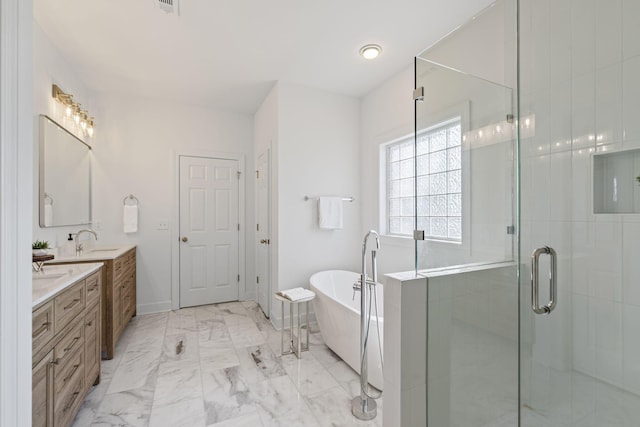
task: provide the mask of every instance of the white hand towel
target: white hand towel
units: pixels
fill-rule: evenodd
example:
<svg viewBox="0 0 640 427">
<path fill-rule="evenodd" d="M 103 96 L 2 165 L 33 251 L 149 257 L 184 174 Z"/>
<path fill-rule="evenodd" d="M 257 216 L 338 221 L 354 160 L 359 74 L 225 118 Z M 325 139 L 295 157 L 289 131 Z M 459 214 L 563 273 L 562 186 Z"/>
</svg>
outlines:
<svg viewBox="0 0 640 427">
<path fill-rule="evenodd" d="M 123 210 L 123 215 L 124 233 L 134 233 L 138 231 L 138 205 L 124 205 Z"/>
<path fill-rule="evenodd" d="M 45 204 L 44 207 L 44 226 L 47 227 L 53 226 L 53 205 L 49 204 Z"/>
<path fill-rule="evenodd" d="M 339 229 L 343 229 L 343 203 L 341 197 L 319 197 L 318 204 L 318 212 L 319 228 L 328 230 Z"/>
<path fill-rule="evenodd" d="M 287 290 L 279 291 L 275 293 L 291 301 L 296 301 L 309 298 L 315 297 L 315 293 L 313 291 L 300 287 Z"/>
</svg>

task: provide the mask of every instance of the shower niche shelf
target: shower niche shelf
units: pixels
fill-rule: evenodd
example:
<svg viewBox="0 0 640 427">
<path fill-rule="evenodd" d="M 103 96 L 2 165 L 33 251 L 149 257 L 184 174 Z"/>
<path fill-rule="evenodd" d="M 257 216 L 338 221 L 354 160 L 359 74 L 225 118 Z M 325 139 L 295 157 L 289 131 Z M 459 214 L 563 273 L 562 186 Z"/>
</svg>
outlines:
<svg viewBox="0 0 640 427">
<path fill-rule="evenodd" d="M 638 179 L 640 175 L 640 149 L 593 154 L 593 210 L 594 214 L 640 214 L 640 183 Z"/>
</svg>

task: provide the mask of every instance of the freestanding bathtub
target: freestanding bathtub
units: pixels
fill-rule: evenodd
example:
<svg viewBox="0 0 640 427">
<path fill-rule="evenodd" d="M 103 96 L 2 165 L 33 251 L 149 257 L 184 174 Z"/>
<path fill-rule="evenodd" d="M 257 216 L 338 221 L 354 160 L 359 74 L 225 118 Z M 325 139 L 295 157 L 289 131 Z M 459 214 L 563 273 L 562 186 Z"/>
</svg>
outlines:
<svg viewBox="0 0 640 427">
<path fill-rule="evenodd" d="M 359 353 L 360 349 L 360 295 L 358 291 L 353 299 L 353 284 L 360 278 L 360 273 L 340 270 L 329 270 L 316 273 L 310 279 L 311 289 L 316 293 L 316 297 L 313 301 L 314 310 L 324 342 L 330 348 L 357 372 L 360 373 Z M 368 377 L 369 383 L 378 389 L 382 391 L 383 381 L 382 366 L 378 344 L 378 337 L 375 313 L 375 302 L 372 298 L 372 314 L 368 344 Z M 382 286 L 377 286 L 376 290 L 380 328 L 380 339 L 383 340 L 383 293 Z"/>
</svg>

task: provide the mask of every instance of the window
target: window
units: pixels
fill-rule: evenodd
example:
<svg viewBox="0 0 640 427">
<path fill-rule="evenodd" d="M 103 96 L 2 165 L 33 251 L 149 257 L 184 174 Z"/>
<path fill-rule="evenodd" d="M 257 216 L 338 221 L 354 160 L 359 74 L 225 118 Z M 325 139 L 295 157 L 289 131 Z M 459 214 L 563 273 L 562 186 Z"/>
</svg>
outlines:
<svg viewBox="0 0 640 427">
<path fill-rule="evenodd" d="M 462 242 L 462 157 L 461 118 L 457 117 L 425 130 L 419 133 L 415 144 L 412 136 L 390 144 L 386 147 L 387 189 L 386 203 L 387 233 L 391 235 L 412 236 L 414 228 L 414 217 L 417 208 L 417 229 L 425 230 L 425 238 Z"/>
</svg>

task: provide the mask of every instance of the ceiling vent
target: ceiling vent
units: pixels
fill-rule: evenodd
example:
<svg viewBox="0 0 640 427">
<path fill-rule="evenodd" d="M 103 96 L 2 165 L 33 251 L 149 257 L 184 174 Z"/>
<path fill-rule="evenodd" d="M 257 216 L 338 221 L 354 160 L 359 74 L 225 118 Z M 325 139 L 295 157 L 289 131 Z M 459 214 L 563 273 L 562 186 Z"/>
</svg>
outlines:
<svg viewBox="0 0 640 427">
<path fill-rule="evenodd" d="M 172 14 L 179 15 L 179 0 L 154 0 L 154 1 L 158 8 L 169 14 Z"/>
</svg>

